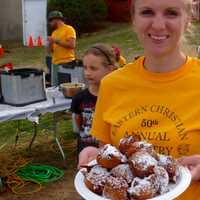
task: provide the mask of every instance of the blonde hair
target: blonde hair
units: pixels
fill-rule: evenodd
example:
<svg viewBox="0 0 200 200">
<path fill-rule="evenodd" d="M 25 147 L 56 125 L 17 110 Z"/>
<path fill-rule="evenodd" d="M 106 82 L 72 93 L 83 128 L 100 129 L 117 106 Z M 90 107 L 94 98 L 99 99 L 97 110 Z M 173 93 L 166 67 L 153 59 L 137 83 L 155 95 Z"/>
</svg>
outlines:
<svg viewBox="0 0 200 200">
<path fill-rule="evenodd" d="M 101 57 L 102 59 L 102 64 L 106 67 L 110 65 L 112 65 L 114 68 L 116 65 L 116 56 L 114 50 L 110 45 L 101 43 L 97 43 L 99 44 L 96 44 L 90 47 L 84 54 L 84 56 L 88 55 L 89 54 L 96 55 L 94 56 Z"/>
<path fill-rule="evenodd" d="M 184 0 L 185 6 L 186 11 L 189 17 L 190 16 L 191 17 L 193 12 L 192 9 L 193 11 L 192 6 L 192 0 Z M 135 4 L 136 0 L 131 0 L 131 9 L 130 10 L 132 18 L 133 17 L 135 12 Z"/>
</svg>

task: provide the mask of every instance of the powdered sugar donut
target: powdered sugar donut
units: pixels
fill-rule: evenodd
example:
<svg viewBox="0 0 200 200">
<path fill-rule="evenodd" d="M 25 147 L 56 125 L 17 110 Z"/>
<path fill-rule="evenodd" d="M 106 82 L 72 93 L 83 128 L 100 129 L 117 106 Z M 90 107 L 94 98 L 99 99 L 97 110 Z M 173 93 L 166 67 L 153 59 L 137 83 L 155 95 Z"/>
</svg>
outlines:
<svg viewBox="0 0 200 200">
<path fill-rule="evenodd" d="M 157 187 L 153 184 L 152 183 L 151 177 L 147 177 L 143 179 L 136 177 L 133 181 L 130 188 L 129 187 L 128 192 L 131 198 L 131 200 L 133 199 L 136 200 L 143 200 L 147 199 L 152 198 L 157 195 L 156 194 L 158 189 L 158 187 L 156 188 Z"/>
<path fill-rule="evenodd" d="M 169 180 L 169 176 L 167 172 L 163 167 L 157 166 L 154 169 L 154 174 L 156 175 L 158 186 L 159 184 L 159 188 L 158 190 L 159 194 L 162 194 L 167 192 L 168 190 Z"/>
<path fill-rule="evenodd" d="M 145 141 L 137 141 L 133 143 L 130 148 L 128 153 L 129 155 L 130 156 L 135 153 L 139 151 L 145 151 L 147 152 L 153 157 L 157 160 L 159 159 L 159 157 L 155 151 L 152 144 L 148 143 Z"/>
<path fill-rule="evenodd" d="M 170 156 L 163 155 L 159 155 L 159 158 L 158 165 L 164 167 L 165 169 L 168 173 L 170 181 L 175 182 L 176 182 L 179 172 L 178 174 L 178 165 L 177 161 Z"/>
<path fill-rule="evenodd" d="M 153 173 L 153 170 L 156 165 L 157 167 L 157 163 L 158 163 L 156 159 L 152 157 L 149 153 L 143 151 L 139 151 L 132 155 L 129 159 L 129 164 L 133 174 L 135 176 L 143 178 L 143 177 L 148 176 Z"/>
<path fill-rule="evenodd" d="M 128 157 L 132 155 L 132 150 L 133 152 L 132 148 L 133 144 L 137 141 L 139 141 L 139 138 L 138 137 L 130 136 L 126 135 L 128 136 L 126 136 L 120 140 L 119 146 L 119 150 Z"/>
<path fill-rule="evenodd" d="M 128 183 L 121 177 L 114 177 L 110 176 L 107 180 L 103 191 L 103 196 L 112 200 L 127 200 L 128 198 L 127 192 L 128 188 Z"/>
<path fill-rule="evenodd" d="M 127 182 L 128 184 L 132 183 L 134 177 L 132 172 L 128 164 L 121 164 L 117 166 L 111 170 L 111 174 L 115 177 L 120 177 L 124 178 Z"/>
<path fill-rule="evenodd" d="M 85 183 L 88 188 L 95 193 L 101 195 L 103 191 L 104 186 L 107 179 L 107 177 L 111 174 L 107 171 L 108 170 L 98 165 L 97 165 L 95 166 L 91 169 L 89 173 L 84 173 L 85 177 Z"/>
<path fill-rule="evenodd" d="M 98 156 L 97 154 L 97 163 L 103 167 L 108 168 L 106 169 L 111 169 L 122 163 L 127 163 L 127 158 L 115 147 L 109 144 L 108 144 L 104 146 L 100 149 Z"/>
</svg>

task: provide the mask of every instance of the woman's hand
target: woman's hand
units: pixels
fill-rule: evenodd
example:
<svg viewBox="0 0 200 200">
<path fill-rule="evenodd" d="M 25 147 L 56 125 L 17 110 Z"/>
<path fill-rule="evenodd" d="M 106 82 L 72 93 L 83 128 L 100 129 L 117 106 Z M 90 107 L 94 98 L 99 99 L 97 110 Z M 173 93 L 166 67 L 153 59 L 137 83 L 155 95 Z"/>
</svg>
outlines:
<svg viewBox="0 0 200 200">
<path fill-rule="evenodd" d="M 180 158 L 179 161 L 181 164 L 188 167 L 190 171 L 192 176 L 192 180 L 195 181 L 199 181 L 200 179 L 200 155 L 192 155 L 194 156 L 189 156 Z"/>
<path fill-rule="evenodd" d="M 79 159 L 78 168 L 81 168 L 81 166 L 87 165 L 89 162 L 95 159 L 96 159 L 96 157 L 99 151 L 98 152 L 98 148 L 92 147 L 87 147 L 85 148 L 81 151 L 79 155 Z"/>
</svg>

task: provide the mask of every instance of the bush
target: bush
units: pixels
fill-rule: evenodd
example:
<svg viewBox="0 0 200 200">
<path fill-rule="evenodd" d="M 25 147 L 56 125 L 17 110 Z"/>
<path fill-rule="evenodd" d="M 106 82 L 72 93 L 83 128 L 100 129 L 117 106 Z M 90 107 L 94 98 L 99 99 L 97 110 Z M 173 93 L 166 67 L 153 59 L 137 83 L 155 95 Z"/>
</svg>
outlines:
<svg viewBox="0 0 200 200">
<path fill-rule="evenodd" d="M 52 11 L 53 10 L 58 10 L 62 12 L 66 19 L 67 24 L 69 24 L 73 26 L 76 30 L 79 33 L 88 31 L 88 29 L 91 30 L 91 28 L 99 22 L 99 21 L 104 20 L 107 15 L 107 8 L 105 3 L 104 0 L 48 0 L 48 12 Z"/>
</svg>

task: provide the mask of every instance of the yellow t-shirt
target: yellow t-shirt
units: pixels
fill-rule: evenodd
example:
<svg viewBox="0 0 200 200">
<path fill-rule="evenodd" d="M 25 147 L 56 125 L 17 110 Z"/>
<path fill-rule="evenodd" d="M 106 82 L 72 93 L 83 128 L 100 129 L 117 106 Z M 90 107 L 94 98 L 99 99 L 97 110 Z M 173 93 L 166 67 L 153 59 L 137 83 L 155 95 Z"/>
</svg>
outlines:
<svg viewBox="0 0 200 200">
<path fill-rule="evenodd" d="M 200 61 L 194 58 L 188 57 L 187 62 L 176 71 L 167 73 L 152 73 L 145 70 L 143 66 L 144 56 L 105 77 L 101 84 L 95 112 L 91 134 L 98 139 L 106 143 L 110 143 L 114 145 L 118 146 L 120 139 L 126 134 L 133 135 L 138 134 L 145 140 L 153 144 L 155 149 L 159 153 L 178 157 L 196 154 L 200 154 L 200 148 L 199 144 L 200 138 Z M 196 182 L 178 199 L 185 200 L 196 200 L 200 199 L 200 182 Z"/>
<path fill-rule="evenodd" d="M 53 44 L 52 53 L 52 63 L 55 64 L 60 64 L 69 62 L 75 59 L 75 53 L 74 49 L 67 49 L 59 45 L 55 44 Z M 65 24 L 63 26 L 57 29 L 52 33 L 52 37 L 61 41 L 61 42 L 65 42 L 69 40 L 71 38 L 76 38 L 76 33 L 73 27 Z"/>
</svg>

